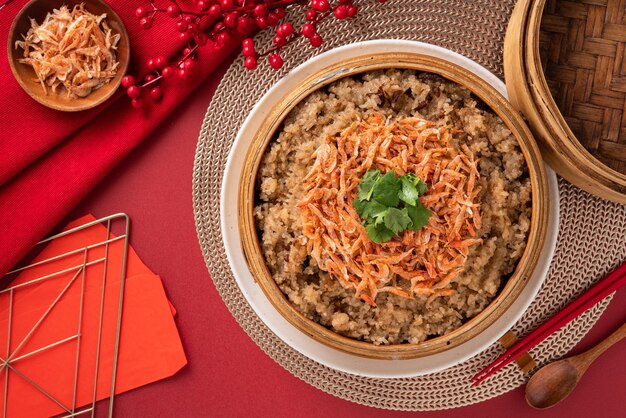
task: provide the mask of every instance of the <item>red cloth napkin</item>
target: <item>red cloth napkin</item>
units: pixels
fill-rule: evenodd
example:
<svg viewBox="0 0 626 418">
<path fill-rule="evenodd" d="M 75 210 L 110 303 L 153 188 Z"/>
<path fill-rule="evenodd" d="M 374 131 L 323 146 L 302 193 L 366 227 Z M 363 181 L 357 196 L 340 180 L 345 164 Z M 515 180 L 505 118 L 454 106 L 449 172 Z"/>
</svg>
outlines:
<svg viewBox="0 0 626 418">
<path fill-rule="evenodd" d="M 164 98 L 154 105 L 147 100 L 145 109 L 139 111 L 132 108 L 127 97 L 121 93 L 103 105 L 85 112 L 67 113 L 46 108 L 29 97 L 16 82 L 9 67 L 5 41 L 0 52 L 0 173 L 0 278 L 74 206 L 126 155 L 137 145 L 203 80 L 239 45 L 242 37 L 233 37 L 223 50 L 216 52 L 210 42 L 198 50 L 197 69 L 187 81 L 177 77 L 163 82 Z M 175 28 L 175 21 L 164 15 L 159 15 L 152 28 L 146 31 L 140 28 L 133 11 L 141 3 L 119 0 L 109 0 L 110 4 L 122 18 L 129 33 L 132 59 L 130 73 L 144 75 L 146 59 L 160 55 L 171 56 L 184 47 Z M 26 1 L 16 0 L 7 5 L 0 13 L 0 33 L 3 39 L 7 39 L 12 20 Z M 187 0 L 180 3 L 192 9 L 192 2 Z"/>
</svg>

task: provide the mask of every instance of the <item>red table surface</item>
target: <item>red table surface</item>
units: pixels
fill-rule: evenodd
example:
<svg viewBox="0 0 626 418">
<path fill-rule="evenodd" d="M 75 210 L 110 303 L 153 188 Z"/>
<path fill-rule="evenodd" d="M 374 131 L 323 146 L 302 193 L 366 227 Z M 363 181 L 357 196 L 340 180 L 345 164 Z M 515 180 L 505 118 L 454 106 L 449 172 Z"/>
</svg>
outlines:
<svg viewBox="0 0 626 418">
<path fill-rule="evenodd" d="M 533 410 L 525 404 L 523 387 L 488 401 L 458 409 L 423 413 L 386 411 L 360 405 L 334 397 L 296 378 L 262 352 L 238 325 L 225 306 L 209 277 L 200 249 L 194 223 L 192 203 L 192 169 L 198 134 L 205 113 L 214 91 L 230 62 L 226 62 L 212 79 L 202 85 L 141 145 L 125 160 L 66 218 L 65 222 L 90 212 L 99 217 L 124 211 L 131 217 L 131 243 L 148 266 L 162 277 L 167 292 L 178 313 L 176 319 L 189 364 L 173 377 L 115 397 L 115 411 L 118 416 L 187 416 L 240 417 L 251 415 L 263 417 L 285 417 L 416 416 L 441 417 L 445 416 L 484 417 L 490 416 L 609 417 L 624 416 L 626 408 L 626 340 L 614 347 L 597 360 L 568 399 L 548 412 Z M 622 289 L 593 329 L 574 349 L 574 353 L 581 352 L 605 337 L 625 321 L 626 289 Z"/>
</svg>

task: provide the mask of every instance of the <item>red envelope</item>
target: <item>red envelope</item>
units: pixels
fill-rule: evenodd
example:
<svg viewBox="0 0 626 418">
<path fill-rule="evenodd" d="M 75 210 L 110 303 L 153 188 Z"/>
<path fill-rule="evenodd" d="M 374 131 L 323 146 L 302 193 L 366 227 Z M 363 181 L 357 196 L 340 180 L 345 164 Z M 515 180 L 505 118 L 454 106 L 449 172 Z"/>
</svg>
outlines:
<svg viewBox="0 0 626 418">
<path fill-rule="evenodd" d="M 24 271 L 11 282 L 9 289 L 0 294 L 0 365 L 8 358 L 10 366 L 0 368 L 0 398 L 4 398 L 6 384 L 6 413 L 7 417 L 36 417 L 66 414 L 110 396 L 120 294 L 124 239 L 119 239 L 106 246 L 98 246 Z M 186 364 L 186 358 L 173 317 L 175 311 L 167 299 L 160 279 L 143 264 L 133 249 L 129 247 L 123 299 L 123 309 L 115 389 L 116 394 L 171 376 Z M 106 240 L 107 228 L 99 224 L 52 240 L 32 263 Z M 88 215 L 68 225 L 67 229 L 93 221 L 95 217 Z M 64 270 L 68 271 L 35 283 L 25 284 L 35 279 Z M 85 260 L 88 267 L 81 268 Z"/>
</svg>

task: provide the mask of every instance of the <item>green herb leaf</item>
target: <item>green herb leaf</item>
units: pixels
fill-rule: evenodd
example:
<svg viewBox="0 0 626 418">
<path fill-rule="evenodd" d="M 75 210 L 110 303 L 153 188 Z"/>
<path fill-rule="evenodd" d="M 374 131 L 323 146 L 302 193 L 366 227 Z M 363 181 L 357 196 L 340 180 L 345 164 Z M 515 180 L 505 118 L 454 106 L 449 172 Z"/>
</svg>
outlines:
<svg viewBox="0 0 626 418">
<path fill-rule="evenodd" d="M 411 184 L 416 185 L 421 180 L 413 173 L 408 173 L 401 177 L 401 179 L 404 179 L 410 182 Z"/>
<path fill-rule="evenodd" d="M 355 198 L 357 199 L 354 199 L 352 205 L 356 211 L 359 216 L 364 219 L 363 213 L 365 209 L 365 208 L 369 202 L 365 200 L 360 200 L 359 198 Z"/>
<path fill-rule="evenodd" d="M 423 227 L 427 224 L 430 217 L 433 214 L 427 209 L 418 201 L 416 206 L 406 206 L 407 211 L 410 218 L 412 222 L 410 229 L 419 229 Z"/>
<path fill-rule="evenodd" d="M 364 200 L 369 201 L 371 198 L 374 191 L 374 187 L 381 179 L 381 174 L 379 170 L 368 170 L 362 178 L 359 185 L 358 192 L 357 200 Z"/>
<path fill-rule="evenodd" d="M 402 188 L 399 194 L 399 199 L 403 201 L 409 205 L 415 206 L 418 198 L 419 197 L 419 193 L 413 181 L 407 175 L 400 177 L 400 179 L 402 184 Z"/>
<path fill-rule="evenodd" d="M 420 179 L 418 179 L 418 181 L 416 185 L 419 195 L 420 195 L 424 194 L 427 190 L 427 186 L 425 182 Z"/>
<path fill-rule="evenodd" d="M 388 208 L 384 217 L 384 222 L 385 226 L 391 230 L 394 234 L 398 234 L 405 230 L 412 225 L 412 220 L 409 216 L 407 209 L 407 207 L 402 209 L 394 208 Z"/>
<path fill-rule="evenodd" d="M 372 198 L 378 202 L 389 207 L 394 207 L 398 205 L 399 201 L 398 195 L 401 189 L 401 182 L 396 177 L 393 171 L 388 171 L 381 179 L 374 184 Z"/>
<path fill-rule="evenodd" d="M 404 181 L 408 181 L 409 182 L 415 186 L 419 194 L 420 195 L 424 194 L 427 190 L 427 186 L 426 183 L 419 178 L 413 173 L 408 173 L 403 176 L 400 179 Z"/>
<path fill-rule="evenodd" d="M 368 238 L 372 241 L 376 243 L 383 243 L 389 241 L 393 237 L 394 233 L 383 224 L 370 224 L 366 226 L 366 231 Z"/>
<path fill-rule="evenodd" d="M 371 201 L 366 204 L 363 211 L 363 214 L 359 214 L 362 218 L 368 220 L 373 219 L 377 224 L 382 222 L 388 208 L 381 204 L 376 201 Z"/>
<path fill-rule="evenodd" d="M 424 207 L 418 199 L 420 195 L 426 192 L 427 188 L 426 184 L 413 173 L 408 173 L 403 176 L 397 177 L 391 170 L 382 176 L 380 170 L 370 170 L 364 175 L 359 184 L 357 197 L 352 204 L 360 217 L 370 240 L 376 243 L 388 242 L 392 237 L 408 229 L 418 229 L 426 225 L 431 215 L 430 211 Z"/>
</svg>

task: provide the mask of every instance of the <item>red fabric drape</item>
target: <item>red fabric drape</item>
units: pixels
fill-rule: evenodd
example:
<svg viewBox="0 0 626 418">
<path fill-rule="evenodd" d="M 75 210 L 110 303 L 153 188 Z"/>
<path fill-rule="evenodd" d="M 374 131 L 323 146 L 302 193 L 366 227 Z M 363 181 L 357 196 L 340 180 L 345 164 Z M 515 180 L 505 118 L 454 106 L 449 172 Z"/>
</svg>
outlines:
<svg viewBox="0 0 626 418">
<path fill-rule="evenodd" d="M 146 98 L 143 110 L 132 109 L 128 98 L 121 92 L 102 106 L 83 112 L 66 113 L 46 108 L 33 100 L 19 87 L 10 70 L 6 50 L 0 51 L 0 217 L 0 277 L 7 271 L 107 174 L 115 165 L 137 145 L 200 83 L 213 72 L 220 62 L 239 46 L 241 38 L 233 38 L 221 51 L 216 52 L 210 42 L 198 50 L 197 68 L 186 81 L 177 77 L 163 81 L 164 98 L 154 105 Z M 109 0 L 110 4 L 122 18 L 129 33 L 132 59 L 129 71 L 133 74 L 144 74 L 147 59 L 160 55 L 169 56 L 184 47 L 175 28 L 175 21 L 163 14 L 159 15 L 150 30 L 142 30 L 134 13 L 136 7 L 142 3 L 117 0 Z M 3 39 L 7 39 L 12 20 L 26 0 L 15 0 L 0 11 L 0 33 Z M 182 1 L 181 5 L 193 8 L 192 1 Z M 167 176 L 167 166 L 162 173 Z"/>
</svg>

